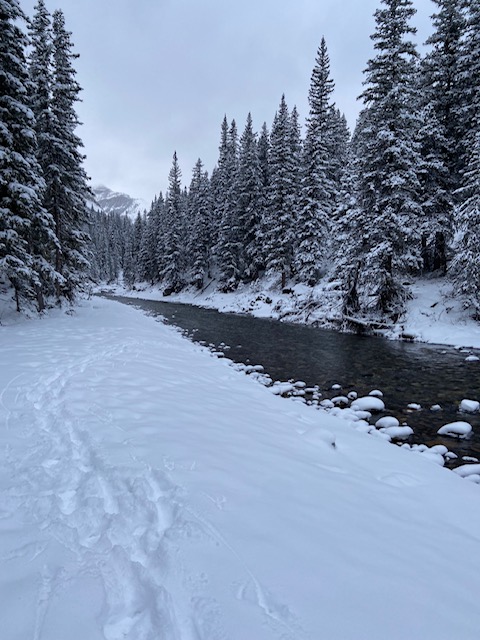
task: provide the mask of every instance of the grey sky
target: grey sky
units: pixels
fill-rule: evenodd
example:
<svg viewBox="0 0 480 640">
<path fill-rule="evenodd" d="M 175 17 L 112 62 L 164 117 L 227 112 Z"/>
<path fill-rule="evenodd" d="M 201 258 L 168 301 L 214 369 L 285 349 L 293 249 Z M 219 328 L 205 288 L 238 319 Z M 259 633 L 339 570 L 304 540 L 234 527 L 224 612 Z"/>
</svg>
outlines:
<svg viewBox="0 0 480 640">
<path fill-rule="evenodd" d="M 360 106 L 356 99 L 361 90 L 362 72 L 372 52 L 370 36 L 374 28 L 373 14 L 381 0 L 245 0 L 241 2 L 220 0 L 45 0 L 49 11 L 62 8 L 79 58 L 77 62 L 78 79 L 84 90 L 78 111 L 83 124 L 79 132 L 85 144 L 86 168 L 94 184 L 100 183 L 150 202 L 156 192 L 165 190 L 173 152 L 177 151 L 185 184 L 189 183 L 194 162 L 201 157 L 209 173 L 216 162 L 221 124 L 224 114 L 235 119 L 241 134 L 249 110 L 258 131 L 265 120 L 269 127 L 283 92 L 290 108 L 296 105 L 302 121 L 308 113 L 307 97 L 311 72 L 322 34 L 326 40 L 331 62 L 331 73 L 336 86 L 334 99 L 353 127 Z M 417 41 L 420 45 L 431 31 L 429 16 L 435 8 L 431 0 L 416 0 L 417 13 L 413 23 L 418 29 Z M 26 14 L 32 15 L 36 0 L 20 0 Z"/>
</svg>

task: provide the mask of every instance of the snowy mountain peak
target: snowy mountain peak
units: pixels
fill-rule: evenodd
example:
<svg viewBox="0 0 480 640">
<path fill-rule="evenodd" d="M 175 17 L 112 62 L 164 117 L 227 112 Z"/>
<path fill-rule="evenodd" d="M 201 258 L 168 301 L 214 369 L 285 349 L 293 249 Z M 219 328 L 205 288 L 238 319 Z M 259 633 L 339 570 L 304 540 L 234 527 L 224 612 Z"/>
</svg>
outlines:
<svg viewBox="0 0 480 640">
<path fill-rule="evenodd" d="M 137 198 L 133 198 L 127 194 L 114 191 L 103 185 L 97 185 L 92 188 L 95 198 L 94 206 L 96 205 L 106 213 L 116 213 L 120 215 L 126 215 L 134 220 L 138 213 L 142 213 L 147 208 L 147 204 L 144 200 Z"/>
</svg>

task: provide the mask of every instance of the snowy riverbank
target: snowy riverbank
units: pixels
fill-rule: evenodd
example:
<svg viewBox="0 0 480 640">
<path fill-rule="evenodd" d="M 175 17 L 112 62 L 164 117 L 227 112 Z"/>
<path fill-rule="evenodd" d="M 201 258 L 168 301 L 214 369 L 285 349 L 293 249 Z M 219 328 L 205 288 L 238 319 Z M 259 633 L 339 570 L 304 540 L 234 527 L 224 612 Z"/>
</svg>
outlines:
<svg viewBox="0 0 480 640">
<path fill-rule="evenodd" d="M 132 308 L 101 299 L 84 302 L 72 316 L 56 310 L 49 317 L 0 328 L 1 394 L 0 613 L 3 635 L 10 640 L 107 639 L 255 640 L 284 639 L 372 640 L 477 639 L 480 618 L 477 597 L 480 581 L 480 488 L 422 457 L 355 430 L 352 425 L 307 406 L 276 397 L 271 391 L 182 337 L 179 333 Z"/>
<path fill-rule="evenodd" d="M 329 286 L 322 284 L 312 289 L 303 285 L 292 286 L 289 293 L 280 293 L 277 282 L 264 280 L 250 285 L 240 285 L 236 291 L 231 293 L 222 293 L 216 290 L 213 283 L 201 292 L 191 288 L 164 298 L 162 290 L 155 286 L 139 285 L 133 290 L 117 285 L 100 288 L 125 296 L 165 301 L 180 302 L 216 309 L 224 312 L 247 313 L 257 317 L 266 317 L 321 326 L 334 327 L 339 326 L 332 320 L 338 316 L 338 302 L 335 291 Z M 467 310 L 463 308 L 462 300 L 453 296 L 452 285 L 444 279 L 417 279 L 411 284 L 412 299 L 408 301 L 405 316 L 392 329 L 382 332 L 389 338 L 398 339 L 405 334 L 421 342 L 476 348 L 480 348 L 480 322 L 475 321 Z"/>
</svg>

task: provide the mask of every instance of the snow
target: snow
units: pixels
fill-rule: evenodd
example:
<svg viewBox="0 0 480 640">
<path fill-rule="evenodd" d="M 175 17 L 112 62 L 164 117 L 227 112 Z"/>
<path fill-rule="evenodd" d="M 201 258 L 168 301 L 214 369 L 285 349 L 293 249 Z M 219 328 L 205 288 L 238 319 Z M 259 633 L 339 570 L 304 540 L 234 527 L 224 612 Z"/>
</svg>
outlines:
<svg viewBox="0 0 480 640">
<path fill-rule="evenodd" d="M 396 418 L 392 416 L 385 416 L 376 421 L 375 425 L 377 429 L 385 428 L 398 427 L 400 424 L 397 418 Z"/>
<path fill-rule="evenodd" d="M 462 465 L 453 470 L 453 471 L 462 477 L 466 477 L 475 474 L 480 476 L 480 464 L 465 464 L 467 465 Z"/>
<path fill-rule="evenodd" d="M 464 399 L 463 399 L 460 404 L 459 409 L 460 412 L 467 413 L 475 413 L 479 411 L 480 409 L 480 402 L 474 400 Z"/>
<path fill-rule="evenodd" d="M 469 436 L 472 431 L 472 427 L 469 423 L 462 421 L 457 421 L 452 423 L 447 424 L 438 429 L 437 433 L 440 435 L 447 435 L 447 436 L 463 438 Z"/>
<path fill-rule="evenodd" d="M 380 412 L 385 410 L 385 405 L 383 401 L 379 398 L 375 396 L 366 396 L 358 398 L 351 403 L 351 408 L 355 410 L 373 412 Z"/>
<path fill-rule="evenodd" d="M 413 429 L 407 425 L 401 425 L 403 426 L 398 426 L 384 427 L 380 429 L 382 433 L 387 434 L 393 440 L 405 440 L 409 438 L 413 433 Z"/>
<path fill-rule="evenodd" d="M 452 283 L 445 279 L 419 279 L 414 281 L 411 288 L 413 298 L 407 302 L 405 318 L 402 323 L 403 331 L 414 336 L 419 341 L 441 344 L 480 348 L 480 323 L 471 318 L 463 303 L 462 298 L 455 294 Z"/>
<path fill-rule="evenodd" d="M 2 638 L 48 640 L 156 640 L 160 638 L 183 640 L 315 640 L 320 637 L 330 640 L 425 640 L 477 639 L 480 622 L 478 599 L 480 568 L 477 533 L 480 529 L 480 493 L 475 481 L 480 469 L 471 469 L 470 482 L 428 459 L 442 454 L 424 449 L 417 454 L 388 444 L 388 434 L 369 436 L 324 411 L 278 397 L 223 359 L 214 358 L 206 348 L 190 343 L 177 331 L 132 308 L 102 299 L 84 302 L 72 316 L 57 310 L 46 317 L 0 328 L 0 492 L 0 607 Z"/>
</svg>

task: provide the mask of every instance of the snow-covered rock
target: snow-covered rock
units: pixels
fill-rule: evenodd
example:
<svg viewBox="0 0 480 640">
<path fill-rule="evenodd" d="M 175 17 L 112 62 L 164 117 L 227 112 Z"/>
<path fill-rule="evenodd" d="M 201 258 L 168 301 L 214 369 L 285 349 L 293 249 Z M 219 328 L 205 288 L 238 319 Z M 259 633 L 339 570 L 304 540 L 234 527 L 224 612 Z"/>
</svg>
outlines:
<svg viewBox="0 0 480 640">
<path fill-rule="evenodd" d="M 319 405 L 326 409 L 333 409 L 335 405 L 334 404 L 331 400 L 327 399 L 323 399 L 319 404 L 321 404 Z"/>
<path fill-rule="evenodd" d="M 374 412 L 380 412 L 385 410 L 385 405 L 383 401 L 379 398 L 374 396 L 366 396 L 364 397 L 358 398 L 353 402 L 351 406 L 354 410 L 358 410 Z"/>
<path fill-rule="evenodd" d="M 459 409 L 460 412 L 467 413 L 477 413 L 480 409 L 480 402 L 474 400 L 464 399 L 463 399 L 460 404 Z"/>
<path fill-rule="evenodd" d="M 381 432 L 389 435 L 392 440 L 405 440 L 409 438 L 414 433 L 412 428 L 406 425 L 404 426 L 395 426 L 383 428 L 380 429 Z"/>
<path fill-rule="evenodd" d="M 464 478 L 470 475 L 476 474 L 480 474 L 480 464 L 466 464 L 458 467 L 453 470 L 457 474 Z"/>
<path fill-rule="evenodd" d="M 420 411 L 422 408 L 420 404 L 416 403 L 409 403 L 407 406 L 408 409 L 412 411 Z"/>
<path fill-rule="evenodd" d="M 457 422 L 450 423 L 443 426 L 436 432 L 440 435 L 444 435 L 452 437 L 464 438 L 469 436 L 472 431 L 472 426 L 468 422 L 460 421 L 455 421 Z"/>
<path fill-rule="evenodd" d="M 431 406 L 430 409 L 432 412 L 437 412 L 442 410 L 442 409 L 441 405 L 437 404 L 435 404 Z"/>
<path fill-rule="evenodd" d="M 375 423 L 376 428 L 381 429 L 381 428 L 385 428 L 398 427 L 400 424 L 397 418 L 396 418 L 392 416 L 385 416 L 381 418 Z"/>
<path fill-rule="evenodd" d="M 383 393 L 381 390 L 375 389 L 371 391 L 370 391 L 368 395 L 370 396 L 382 398 L 384 394 Z"/>
<path fill-rule="evenodd" d="M 478 356 L 474 355 L 470 355 L 465 358 L 466 363 L 467 362 L 476 362 L 480 360 L 480 359 Z"/>
<path fill-rule="evenodd" d="M 272 393 L 276 395 L 283 395 L 288 394 L 293 392 L 295 388 L 293 384 L 288 382 L 281 382 L 275 381 L 271 388 Z"/>
</svg>

